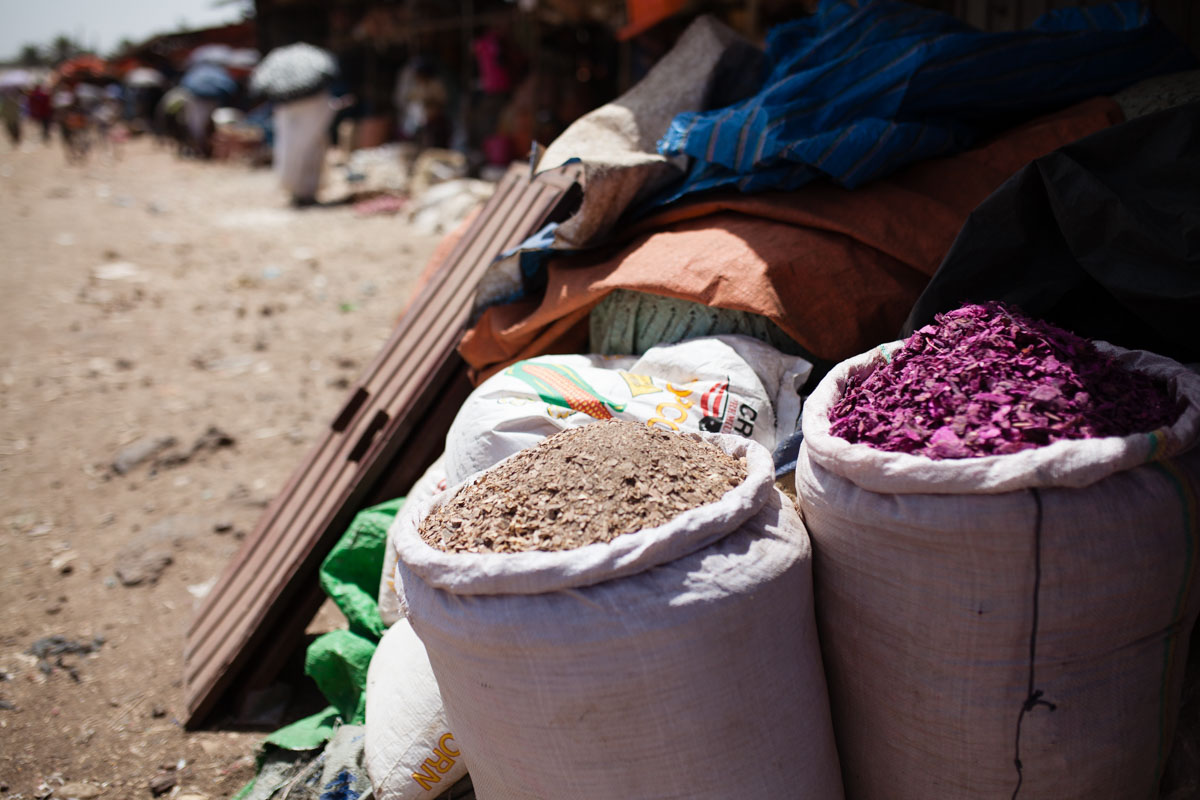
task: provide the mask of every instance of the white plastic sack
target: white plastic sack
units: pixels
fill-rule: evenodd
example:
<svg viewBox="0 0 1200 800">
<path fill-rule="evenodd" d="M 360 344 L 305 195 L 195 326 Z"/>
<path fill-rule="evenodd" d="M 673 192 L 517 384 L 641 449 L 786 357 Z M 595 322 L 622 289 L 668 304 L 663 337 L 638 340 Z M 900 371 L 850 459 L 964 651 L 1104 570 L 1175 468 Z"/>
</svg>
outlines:
<svg viewBox="0 0 1200 800">
<path fill-rule="evenodd" d="M 439 796 L 467 773 L 460 749 L 447 723 L 442 700 L 423 645 L 406 621 L 400 620 L 385 633 L 368 667 L 366 707 L 365 763 L 377 800 L 428 800 Z"/>
<path fill-rule="evenodd" d="M 703 435 L 732 455 L 747 457 L 748 478 L 719 501 L 685 512 L 667 524 L 572 550 L 507 554 L 447 553 L 426 545 L 417 532 L 418 521 L 460 486 L 399 514 L 391 533 L 398 550 L 397 583 L 408 618 L 425 645 L 479 800 L 542 798 L 792 798 L 835 800 L 843 796 L 813 615 L 809 542 L 795 508 L 774 488 L 771 454 L 754 442 L 727 435 Z"/>
<path fill-rule="evenodd" d="M 465 401 L 447 435 L 445 461 L 447 481 L 452 485 L 561 430 L 613 417 L 678 431 L 730 433 L 748 437 L 773 451 L 776 442 L 794 432 L 800 411 L 799 391 L 812 368 L 803 358 L 786 355 L 763 343 L 745 336 L 721 335 L 652 348 L 642 356 L 552 355 L 521 361 L 484 382 Z"/>
<path fill-rule="evenodd" d="M 399 607 L 396 590 L 393 579 L 397 557 L 391 534 L 386 541 L 383 567 L 378 598 L 380 616 L 385 625 L 391 626 L 404 617 Z M 406 495 L 405 506 L 423 504 L 436 494 L 447 488 L 443 455 L 438 458 L 414 484 Z"/>
<path fill-rule="evenodd" d="M 938 461 L 884 451 L 830 436 L 828 415 L 851 374 L 881 362 L 896 343 L 844 362 L 826 377 L 806 403 L 796 481 L 801 510 L 813 540 L 816 603 L 838 747 L 844 765 L 847 796 L 862 800 L 928 800 L 932 798 L 1005 797 L 1090 800 L 1153 797 L 1172 738 L 1190 632 L 1200 611 L 1198 586 L 1200 454 L 1194 447 L 1200 418 L 1200 378 L 1173 361 L 1141 352 L 1112 350 L 1124 363 L 1167 379 L 1189 406 L 1175 426 L 1148 434 L 1064 442 L 1011 455 Z"/>
</svg>

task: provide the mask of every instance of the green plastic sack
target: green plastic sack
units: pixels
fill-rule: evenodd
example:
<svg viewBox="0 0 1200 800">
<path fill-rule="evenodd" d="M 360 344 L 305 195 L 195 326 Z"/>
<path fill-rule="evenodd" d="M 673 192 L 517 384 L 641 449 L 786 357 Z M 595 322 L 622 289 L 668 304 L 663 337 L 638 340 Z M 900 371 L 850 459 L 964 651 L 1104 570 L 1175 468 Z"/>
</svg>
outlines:
<svg viewBox="0 0 1200 800">
<path fill-rule="evenodd" d="M 404 498 L 398 498 L 360 511 L 322 564 L 319 573 L 320 585 L 347 618 L 350 629 L 332 631 L 317 638 L 306 652 L 305 671 L 316 683 L 331 705 L 319 712 L 283 727 L 267 737 L 259 758 L 260 770 L 268 751 L 307 751 L 319 749 L 332 738 L 340 724 L 361 725 L 365 722 L 366 679 L 368 665 L 386 628 L 380 616 L 377 597 L 383 565 L 387 532 L 404 502 Z M 255 786 L 252 782 L 235 797 L 245 796 Z"/>
</svg>

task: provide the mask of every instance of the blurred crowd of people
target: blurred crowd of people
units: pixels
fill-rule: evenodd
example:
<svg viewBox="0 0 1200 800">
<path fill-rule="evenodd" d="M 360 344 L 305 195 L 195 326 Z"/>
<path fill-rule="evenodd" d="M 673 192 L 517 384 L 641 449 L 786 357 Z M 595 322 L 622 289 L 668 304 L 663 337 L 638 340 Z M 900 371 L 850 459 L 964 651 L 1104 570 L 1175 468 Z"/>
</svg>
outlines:
<svg viewBox="0 0 1200 800">
<path fill-rule="evenodd" d="M 429 148 L 452 149 L 463 155 L 472 174 L 486 165 L 502 167 L 528 153 L 533 141 L 547 141 L 597 100 L 590 91 L 600 74 L 582 28 L 562 43 L 547 38 L 541 52 L 544 60 L 554 53 L 572 54 L 535 79 L 527 59 L 503 24 L 479 30 L 464 61 L 434 42 L 366 48 L 353 36 L 334 37 L 336 53 L 303 42 L 281 46 L 261 57 L 258 51 L 211 43 L 199 45 L 182 55 L 143 61 L 127 56 L 110 63 L 91 55 L 78 56 L 49 70 L 0 70 L 0 114 L 12 145 L 20 145 L 23 125 L 39 131 L 42 142 L 60 141 L 69 164 L 80 164 L 99 150 L 119 158 L 122 144 L 132 137 L 150 136 L 182 158 L 244 157 L 253 164 L 273 163 L 282 185 L 297 207 L 315 203 L 327 150 L 334 145 L 346 151 L 398 141 L 412 143 L 416 152 Z"/>
<path fill-rule="evenodd" d="M 125 103 L 126 93 L 119 83 L 102 84 L 87 82 L 66 83 L 39 82 L 29 87 L 8 85 L 0 89 L 0 116 L 3 120 L 7 137 L 13 147 L 20 146 L 23 134 L 23 122 L 27 120 L 43 143 L 50 143 L 56 130 L 69 163 L 85 161 L 90 151 L 97 147 L 118 158 L 121 144 L 129 135 Z"/>
<path fill-rule="evenodd" d="M 296 206 L 314 203 L 326 150 L 337 141 L 339 123 L 353 114 L 356 100 L 347 90 L 334 55 L 305 43 L 278 48 L 261 60 L 257 51 L 237 50 L 221 45 L 203 45 L 191 53 L 184 68 L 173 72 L 135 63 L 121 72 L 92 55 L 49 71 L 14 69 L 0 72 L 0 117 L 11 145 L 18 148 L 30 127 L 45 145 L 58 138 L 69 164 L 82 164 L 98 149 L 119 158 L 122 143 L 135 136 L 149 135 L 184 158 L 206 159 L 221 154 L 222 129 L 235 129 L 263 163 L 271 160 Z M 429 59 L 415 58 L 397 79 L 393 97 L 398 111 L 390 138 L 408 139 L 423 147 L 445 147 L 449 140 L 448 92 L 436 66 Z"/>
</svg>

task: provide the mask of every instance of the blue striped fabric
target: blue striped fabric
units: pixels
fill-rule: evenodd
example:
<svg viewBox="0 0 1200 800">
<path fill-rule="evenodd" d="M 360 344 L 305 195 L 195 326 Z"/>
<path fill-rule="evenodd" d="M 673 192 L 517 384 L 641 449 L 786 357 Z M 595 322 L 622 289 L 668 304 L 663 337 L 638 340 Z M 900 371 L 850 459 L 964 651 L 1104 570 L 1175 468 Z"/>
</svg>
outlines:
<svg viewBox="0 0 1200 800">
<path fill-rule="evenodd" d="M 948 15 L 893 0 L 865 0 L 857 7 L 841 0 L 824 0 L 815 15 L 776 27 L 767 36 L 769 71 L 757 96 L 720 110 L 678 114 L 659 143 L 660 153 L 691 156 L 695 161 L 685 181 L 655 203 L 669 202 L 691 192 L 734 184 L 744 191 L 796 188 L 823 175 L 851 189 L 915 161 L 965 150 L 981 137 L 1028 118 L 1093 96 L 1110 93 L 1146 77 L 1195 66 L 1186 48 L 1134 1 L 1051 11 L 1024 32 L 983 33 Z"/>
</svg>

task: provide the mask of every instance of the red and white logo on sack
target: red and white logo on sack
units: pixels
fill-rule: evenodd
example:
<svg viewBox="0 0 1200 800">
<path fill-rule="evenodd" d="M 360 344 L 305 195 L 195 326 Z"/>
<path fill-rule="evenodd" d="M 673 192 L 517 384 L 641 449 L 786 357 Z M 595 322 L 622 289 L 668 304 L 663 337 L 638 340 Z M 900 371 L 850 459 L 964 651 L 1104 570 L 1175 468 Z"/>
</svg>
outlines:
<svg viewBox="0 0 1200 800">
<path fill-rule="evenodd" d="M 726 408 L 729 400 L 729 381 L 727 377 L 725 380 L 715 383 L 702 393 L 699 404 L 701 414 L 700 427 L 703 431 L 716 433 L 722 432 Z"/>
<path fill-rule="evenodd" d="M 730 402 L 729 379 L 713 384 L 702 393 L 699 405 L 701 416 L 699 427 L 706 432 L 717 433 L 727 433 L 734 432 L 747 437 L 752 436 L 757 413 L 752 407 L 743 403 L 736 403 L 736 413 Z"/>
</svg>

